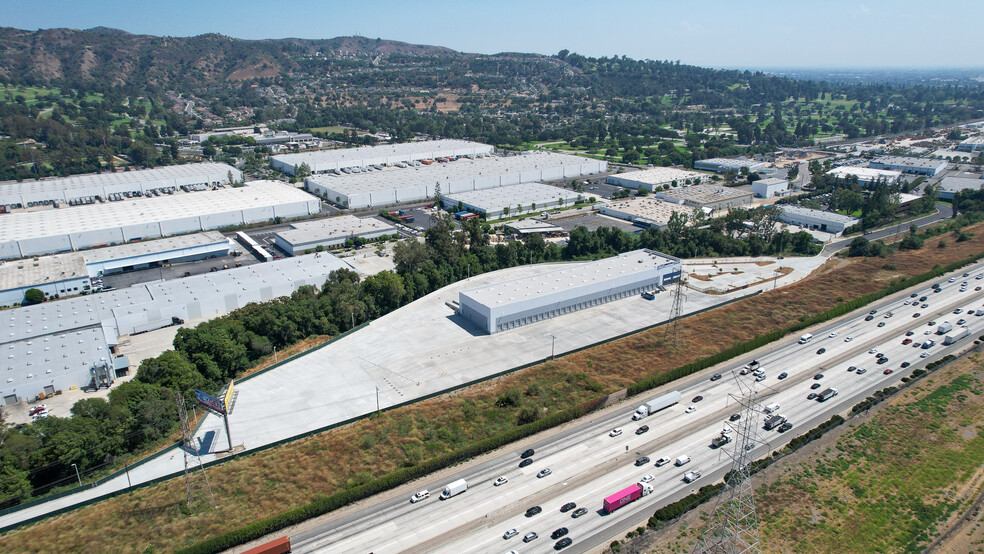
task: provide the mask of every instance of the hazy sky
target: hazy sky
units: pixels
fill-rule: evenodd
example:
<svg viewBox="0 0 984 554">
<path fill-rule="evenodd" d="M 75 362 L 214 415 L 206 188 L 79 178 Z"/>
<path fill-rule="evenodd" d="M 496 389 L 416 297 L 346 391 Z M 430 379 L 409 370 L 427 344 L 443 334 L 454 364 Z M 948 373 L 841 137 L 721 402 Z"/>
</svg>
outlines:
<svg viewBox="0 0 984 554">
<path fill-rule="evenodd" d="M 243 0 L 233 2 L 216 0 L 118 1 L 3 0 L 0 25 L 29 29 L 65 27 L 84 29 L 102 25 L 140 34 L 190 36 L 213 32 L 244 39 L 296 37 L 319 38 L 354 35 L 444 46 L 467 52 L 490 53 L 513 51 L 553 54 L 562 49 L 593 56 L 625 55 L 639 59 L 669 59 L 702 66 L 767 68 L 774 67 L 984 67 L 984 0 L 953 0 L 930 2 L 909 0 L 863 1 L 823 0 L 634 0 L 625 2 L 568 0 L 433 1 Z"/>
</svg>

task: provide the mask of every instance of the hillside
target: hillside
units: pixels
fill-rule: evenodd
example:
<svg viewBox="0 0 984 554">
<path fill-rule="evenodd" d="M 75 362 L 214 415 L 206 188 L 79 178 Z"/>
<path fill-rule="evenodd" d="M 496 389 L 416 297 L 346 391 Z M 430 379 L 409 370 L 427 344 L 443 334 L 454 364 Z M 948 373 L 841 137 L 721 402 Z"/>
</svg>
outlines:
<svg viewBox="0 0 984 554">
<path fill-rule="evenodd" d="M 297 57 L 319 53 L 347 56 L 369 56 L 398 54 L 411 56 L 454 55 L 455 51 L 445 48 L 361 37 L 342 37 L 314 40 L 303 39 L 243 40 L 216 34 L 208 34 L 192 37 L 162 37 L 131 34 L 120 30 L 101 27 L 86 30 L 56 29 L 29 31 L 5 27 L 0 29 L 0 78 L 10 82 L 31 84 L 66 83 L 95 83 L 101 85 L 145 85 L 165 87 L 199 86 L 262 77 L 272 77 L 296 68 Z"/>
</svg>

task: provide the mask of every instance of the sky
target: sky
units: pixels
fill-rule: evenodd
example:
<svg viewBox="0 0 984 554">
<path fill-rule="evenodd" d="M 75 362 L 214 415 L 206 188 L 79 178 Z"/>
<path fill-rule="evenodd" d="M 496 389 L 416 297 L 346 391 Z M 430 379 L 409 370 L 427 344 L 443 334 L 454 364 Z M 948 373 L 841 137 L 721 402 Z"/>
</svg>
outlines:
<svg viewBox="0 0 984 554">
<path fill-rule="evenodd" d="M 628 0 L 617 2 L 570 0 L 483 1 L 301 0 L 283 1 L 169 0 L 163 3 L 146 0 L 34 0 L 30 1 L 0 0 L 0 25 L 24 29 L 113 27 L 137 34 L 184 36 L 214 33 L 245 39 L 284 38 L 328 38 L 354 35 L 449 47 L 459 51 L 489 54 L 506 51 L 554 54 L 563 49 L 589 56 L 625 55 L 637 59 L 678 60 L 682 63 L 721 68 L 984 68 L 984 0 L 915 1 L 911 0 L 866 1 L 826 0 Z"/>
</svg>

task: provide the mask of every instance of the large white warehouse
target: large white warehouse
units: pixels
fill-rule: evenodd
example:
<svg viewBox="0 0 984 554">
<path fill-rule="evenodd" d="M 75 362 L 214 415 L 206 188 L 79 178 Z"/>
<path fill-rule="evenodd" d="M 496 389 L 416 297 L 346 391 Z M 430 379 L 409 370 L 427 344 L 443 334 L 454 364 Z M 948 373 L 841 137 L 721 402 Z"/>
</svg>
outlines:
<svg viewBox="0 0 984 554">
<path fill-rule="evenodd" d="M 99 372 L 103 357 L 112 369 L 121 366 L 111 355 L 111 347 L 118 343 L 118 336 L 160 328 L 171 324 L 174 317 L 187 320 L 224 314 L 253 302 L 261 302 L 288 295 L 305 285 L 322 286 L 333 270 L 353 268 L 328 252 L 290 258 L 163 282 L 145 283 L 118 290 L 71 298 L 3 311 L 0 315 L 5 330 L 0 337 L 0 345 L 6 353 L 4 379 L 0 383 L 0 397 L 7 404 L 75 386 L 87 386 Z"/>
<path fill-rule="evenodd" d="M 450 194 L 442 197 L 442 202 L 445 207 L 455 210 L 460 206 L 464 210 L 479 214 L 490 220 L 536 212 L 542 210 L 574 205 L 582 194 L 570 190 L 539 183 L 525 183 L 521 184 Z"/>
<path fill-rule="evenodd" d="M 641 249 L 598 261 L 568 266 L 543 274 L 515 279 L 459 293 L 460 314 L 471 323 L 490 334 L 529 324 L 641 293 L 659 286 L 665 286 L 680 279 L 682 264 L 680 259 L 647 249 Z"/>
<path fill-rule="evenodd" d="M 349 215 L 343 215 L 319 220 L 298 222 L 291 225 L 290 229 L 277 232 L 274 237 L 276 245 L 292 256 L 303 254 L 307 249 L 315 249 L 319 246 L 328 248 L 343 245 L 349 239 L 358 237 L 369 240 L 386 235 L 398 235 L 397 229 L 392 225 L 375 218 L 360 218 Z"/>
<path fill-rule="evenodd" d="M 420 160 L 425 160 L 451 156 L 456 157 L 471 157 L 491 154 L 494 148 L 490 145 L 468 141 L 447 139 L 439 140 L 319 151 L 271 156 L 272 168 L 294 176 L 296 168 L 303 163 L 307 164 L 313 175 L 353 167 L 363 168 L 375 165 L 390 165 Z"/>
<path fill-rule="evenodd" d="M 18 207 L 27 208 L 37 204 L 46 205 L 53 202 L 67 203 L 71 200 L 98 196 L 104 200 L 114 193 L 138 193 L 145 194 L 154 189 L 178 188 L 188 185 L 227 185 L 244 180 L 241 171 L 229 165 L 218 163 L 196 163 L 141 170 L 81 175 L 37 181 L 9 182 L 0 183 L 0 205 L 12 209 Z"/>
<path fill-rule="evenodd" d="M 638 197 L 633 199 L 609 203 L 600 208 L 600 214 L 629 221 L 640 227 L 647 228 L 654 227 L 658 229 L 665 229 L 672 215 L 676 213 L 687 216 L 688 220 L 693 214 L 695 208 L 651 197 Z"/>
<path fill-rule="evenodd" d="M 255 181 L 244 187 L 227 188 L 102 204 L 8 214 L 0 218 L 0 259 L 19 258 L 127 242 L 136 239 L 154 238 L 271 220 L 275 218 L 293 218 L 320 213 L 320 201 L 305 192 L 277 181 Z"/>
<path fill-rule="evenodd" d="M 440 185 L 442 195 L 532 182 L 556 180 L 604 172 L 607 168 L 607 162 L 548 152 L 529 152 L 517 156 L 462 159 L 452 162 L 393 169 L 350 175 L 321 175 L 305 179 L 306 189 L 337 205 L 350 208 L 360 208 L 426 200 L 434 196 L 435 185 Z"/>
<path fill-rule="evenodd" d="M 608 176 L 605 183 L 636 189 L 646 189 L 650 191 L 661 188 L 665 185 L 699 184 L 708 174 L 667 167 L 658 167 L 644 170 Z"/>
</svg>

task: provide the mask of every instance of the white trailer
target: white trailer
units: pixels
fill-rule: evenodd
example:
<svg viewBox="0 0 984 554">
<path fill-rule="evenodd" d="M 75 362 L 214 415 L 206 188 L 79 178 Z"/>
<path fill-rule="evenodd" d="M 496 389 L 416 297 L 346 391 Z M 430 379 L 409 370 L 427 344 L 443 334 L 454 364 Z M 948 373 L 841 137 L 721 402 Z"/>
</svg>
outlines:
<svg viewBox="0 0 984 554">
<path fill-rule="evenodd" d="M 961 339 L 969 335 L 969 329 L 965 326 L 951 332 L 944 337 L 943 345 L 948 345 L 952 344 Z"/>
<path fill-rule="evenodd" d="M 673 391 L 657 398 L 638 407 L 632 419 L 637 421 L 649 415 L 678 403 L 682 397 L 681 393 L 677 391 Z"/>
</svg>

